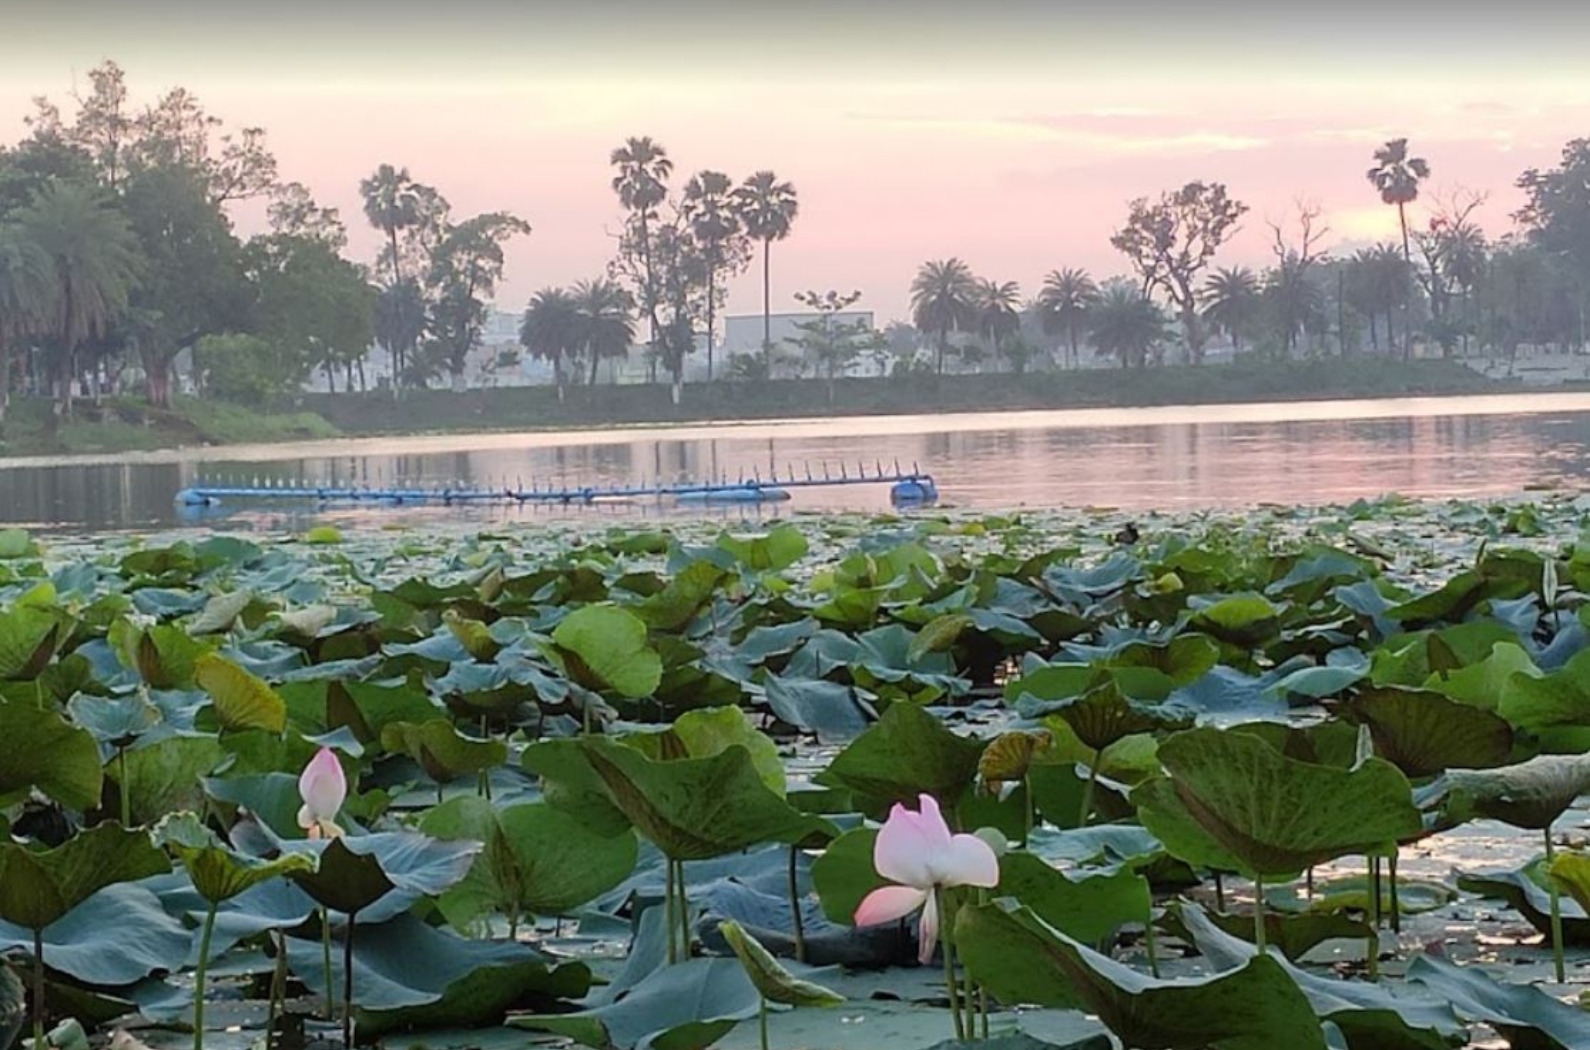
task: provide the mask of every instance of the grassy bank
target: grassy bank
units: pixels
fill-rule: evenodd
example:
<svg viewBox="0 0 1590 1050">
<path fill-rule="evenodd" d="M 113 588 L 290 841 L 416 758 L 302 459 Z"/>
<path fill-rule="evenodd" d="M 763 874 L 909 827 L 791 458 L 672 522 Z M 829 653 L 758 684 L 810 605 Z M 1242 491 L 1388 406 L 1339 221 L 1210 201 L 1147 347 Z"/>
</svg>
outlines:
<svg viewBox="0 0 1590 1050">
<path fill-rule="evenodd" d="M 0 431 L 0 455 L 15 456 L 133 451 L 234 443 L 291 441 L 339 436 L 336 428 L 314 412 L 266 413 L 231 404 L 180 397 L 171 410 L 154 409 L 135 398 L 111 398 L 97 406 L 85 400 L 76 404 L 71 420 L 57 420 L 48 401 L 15 399 Z"/>
<path fill-rule="evenodd" d="M 345 434 L 560 428 L 836 415 L 867 415 L 1142 406 L 1488 393 L 1517 389 L 1516 385 L 1489 379 L 1456 362 L 1438 361 L 1331 360 L 1238 366 L 1172 367 L 1135 372 L 1106 370 L 1013 376 L 1008 374 L 839 380 L 830 405 L 826 381 L 806 380 L 688 385 L 679 406 L 672 405 L 666 384 L 572 388 L 561 404 L 552 388 L 505 388 L 457 393 L 435 390 L 406 393 L 400 413 L 387 395 L 317 395 L 304 398 L 304 407 L 319 413 Z"/>
<path fill-rule="evenodd" d="M 1137 372 L 1107 371 L 840 380 L 834 386 L 832 403 L 825 380 L 803 380 L 689 385 L 676 407 L 665 384 L 572 388 L 561 404 L 551 387 L 507 388 L 456 393 L 446 390 L 409 391 L 399 405 L 383 394 L 303 395 L 293 412 L 267 413 L 236 405 L 181 397 L 171 411 L 155 410 L 133 398 L 108 399 L 101 407 L 80 401 L 72 421 L 56 423 L 45 401 L 15 400 L 0 435 L 0 456 L 94 453 L 366 435 L 597 427 L 839 415 L 843 416 L 1230 403 L 1490 393 L 1521 389 L 1517 384 L 1490 379 L 1454 361 L 1326 361 L 1163 368 Z"/>
</svg>

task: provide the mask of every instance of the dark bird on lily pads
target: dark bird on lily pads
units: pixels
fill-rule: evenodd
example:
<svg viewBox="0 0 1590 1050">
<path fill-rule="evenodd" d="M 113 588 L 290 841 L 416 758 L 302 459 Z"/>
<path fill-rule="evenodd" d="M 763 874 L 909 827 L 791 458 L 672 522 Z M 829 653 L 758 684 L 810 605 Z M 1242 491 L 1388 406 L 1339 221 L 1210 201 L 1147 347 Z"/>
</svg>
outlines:
<svg viewBox="0 0 1590 1050">
<path fill-rule="evenodd" d="M 1128 521 L 1114 535 L 1113 540 L 1117 545 L 1128 546 L 1136 544 L 1142 536 L 1136 524 L 1137 523 Z"/>
</svg>

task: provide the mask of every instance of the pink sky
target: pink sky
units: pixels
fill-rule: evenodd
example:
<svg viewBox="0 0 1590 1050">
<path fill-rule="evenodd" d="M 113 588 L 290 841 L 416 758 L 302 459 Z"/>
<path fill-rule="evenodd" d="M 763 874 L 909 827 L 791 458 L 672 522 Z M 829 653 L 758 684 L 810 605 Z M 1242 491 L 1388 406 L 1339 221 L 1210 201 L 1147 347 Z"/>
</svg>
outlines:
<svg viewBox="0 0 1590 1050">
<path fill-rule="evenodd" d="M 349 223 L 352 255 L 372 259 L 377 235 L 363 223 L 356 183 L 384 161 L 439 187 L 460 214 L 507 208 L 531 221 L 534 235 L 513 244 L 499 306 L 517 311 L 533 290 L 600 274 L 620 215 L 608 185 L 607 152 L 629 135 L 648 134 L 668 147 L 680 176 L 711 166 L 738 177 L 766 167 L 798 185 L 802 211 L 791 240 L 774 247 L 774 309 L 790 309 L 799 289 L 858 288 L 882 320 L 905 315 L 910 276 L 923 260 L 959 254 L 982 276 L 1019 282 L 1029 295 L 1053 267 L 1083 266 L 1102 278 L 1126 269 L 1107 241 L 1131 199 L 1197 179 L 1222 181 L 1253 209 L 1220 263 L 1262 265 L 1270 259 L 1266 218 L 1285 218 L 1297 197 L 1320 203 L 1332 232 L 1326 243 L 1351 248 L 1394 233 L 1396 220 L 1363 179 L 1374 146 L 1405 134 L 1434 169 L 1430 192 L 1488 191 L 1482 219 L 1493 233 L 1506 232 L 1519 198 L 1511 184 L 1525 167 L 1553 165 L 1567 139 L 1589 134 L 1590 83 L 1568 41 L 1585 39 L 1582 15 L 1556 28 L 1518 8 L 1504 24 L 1459 11 L 1462 27 L 1381 26 L 1364 10 L 1305 34 L 1283 21 L 1251 25 L 1234 40 L 1161 18 L 1154 29 L 1097 14 L 1074 25 L 1020 3 L 994 4 L 997 24 L 959 27 L 948 14 L 924 29 L 861 15 L 848 44 L 842 8 L 765 46 L 759 28 L 646 43 L 645 27 L 482 7 L 445 24 L 386 8 L 399 27 L 373 30 L 333 13 L 302 25 L 252 23 L 233 6 L 230 16 L 176 18 L 174 0 L 158 31 L 108 7 L 102 19 L 68 23 L 41 4 L 0 40 L 0 142 L 20 137 L 31 94 L 64 100 L 89 67 L 110 56 L 125 66 L 137 102 L 182 83 L 230 126 L 264 125 L 285 178 L 304 182 Z M 756 269 L 730 284 L 730 313 L 761 310 Z"/>
</svg>

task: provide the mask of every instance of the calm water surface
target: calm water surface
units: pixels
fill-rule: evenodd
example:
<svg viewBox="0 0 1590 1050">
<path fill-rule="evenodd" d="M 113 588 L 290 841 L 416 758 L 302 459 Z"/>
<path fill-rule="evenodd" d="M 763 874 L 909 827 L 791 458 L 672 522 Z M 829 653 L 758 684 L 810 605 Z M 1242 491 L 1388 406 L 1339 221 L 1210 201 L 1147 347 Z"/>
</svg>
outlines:
<svg viewBox="0 0 1590 1050">
<path fill-rule="evenodd" d="M 182 518 L 171 500 L 175 491 L 203 480 L 321 484 L 597 484 L 730 477 L 848 463 L 918 464 L 938 481 L 944 505 L 980 509 L 1091 505 L 1170 510 L 1250 505 L 1258 502 L 1327 503 L 1396 492 L 1419 497 L 1504 495 L 1538 484 L 1590 487 L 1590 394 L 1526 394 L 1482 397 L 859 418 L 592 432 L 458 435 L 186 450 L 134 455 L 0 461 L 0 521 L 70 531 L 221 525 L 230 528 L 276 528 L 310 517 L 344 524 L 476 520 L 486 522 L 570 513 L 622 518 L 680 513 L 652 502 L 572 511 L 507 507 L 382 509 L 237 502 L 197 518 Z M 882 510 L 888 507 L 887 486 L 796 491 L 791 507 L 810 510 Z"/>
</svg>

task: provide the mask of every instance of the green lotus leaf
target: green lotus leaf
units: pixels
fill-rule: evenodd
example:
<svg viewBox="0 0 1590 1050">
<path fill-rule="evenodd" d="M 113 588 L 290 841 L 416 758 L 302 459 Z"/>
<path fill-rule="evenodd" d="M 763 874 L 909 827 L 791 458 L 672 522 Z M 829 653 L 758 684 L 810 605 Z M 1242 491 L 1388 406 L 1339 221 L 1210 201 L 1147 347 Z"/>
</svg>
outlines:
<svg viewBox="0 0 1590 1050">
<path fill-rule="evenodd" d="M 1144 826 L 1162 838 L 1173 852 L 1194 863 L 1206 863 L 1213 858 L 1183 855 L 1178 849 L 1176 830 L 1190 818 L 1250 877 L 1292 877 L 1307 868 L 1344 855 L 1389 852 L 1398 842 L 1419 836 L 1424 827 L 1406 779 L 1392 764 L 1373 757 L 1348 770 L 1289 759 L 1260 738 L 1239 732 L 1195 728 L 1162 741 L 1158 753 L 1169 777 L 1170 792 L 1162 785 L 1133 792 Z"/>
<path fill-rule="evenodd" d="M 250 590 L 240 589 L 211 597 L 201 612 L 187 621 L 186 628 L 190 635 L 202 635 L 228 632 L 255 600 L 255 596 Z"/>
<path fill-rule="evenodd" d="M 0 680 L 27 681 L 37 677 L 53 655 L 61 636 L 61 622 L 57 614 L 48 609 L 19 602 L 0 615 Z"/>
<path fill-rule="evenodd" d="M 68 702 L 67 712 L 74 724 L 89 731 L 99 742 L 124 748 L 162 722 L 161 710 L 141 692 L 133 692 L 120 696 L 104 697 L 81 693 L 75 696 Z"/>
<path fill-rule="evenodd" d="M 602 784 L 610 801 L 642 834 L 673 860 L 699 860 L 724 855 L 767 840 L 797 842 L 827 827 L 826 821 L 800 813 L 765 785 L 747 750 L 737 744 L 718 754 L 703 759 L 652 760 L 634 749 L 596 736 L 578 741 L 583 756 Z"/>
<path fill-rule="evenodd" d="M 160 624 L 141 631 L 127 620 L 120 620 L 111 627 L 109 637 L 123 664 L 136 671 L 145 683 L 155 689 L 183 689 L 192 687 L 199 659 L 214 650 L 212 641 L 192 637 L 186 630 L 171 624 Z"/>
<path fill-rule="evenodd" d="M 0 918 L 31 930 L 43 930 L 103 888 L 118 883 L 134 881 L 171 870 L 166 855 L 153 844 L 146 832 L 110 822 L 80 832 L 55 849 L 37 851 L 15 842 L 0 842 L 0 885 L 6 888 L 0 895 Z"/>
<path fill-rule="evenodd" d="M 843 925 L 853 925 L 855 912 L 866 895 L 890 882 L 876 872 L 873 855 L 878 829 L 865 827 L 847 831 L 830 842 L 812 866 L 812 882 L 824 915 L 832 922 Z"/>
<path fill-rule="evenodd" d="M 1279 630 L 1279 619 L 1284 609 L 1256 592 L 1229 596 L 1197 608 L 1189 623 L 1190 629 L 1203 632 L 1221 641 L 1250 648 L 1275 637 Z"/>
<path fill-rule="evenodd" d="M 1590 856 L 1582 853 L 1564 852 L 1555 856 L 1547 870 L 1549 878 L 1578 903 L 1580 907 L 1590 913 Z"/>
<path fill-rule="evenodd" d="M 1503 901 L 1543 934 L 1549 935 L 1551 930 L 1551 896 L 1547 887 L 1548 874 L 1544 857 L 1538 857 L 1519 869 L 1495 871 L 1465 872 L 1457 874 L 1457 887 L 1464 892 Z M 1558 903 L 1565 944 L 1590 948 L 1590 912 L 1569 896 L 1568 898 L 1558 897 Z"/>
<path fill-rule="evenodd" d="M 823 1007 L 838 1005 L 846 1001 L 845 997 L 822 986 L 796 977 L 781 964 L 752 936 L 737 922 L 730 920 L 720 922 L 718 929 L 740 961 L 747 975 L 762 997 L 768 1001 L 794 1006 Z"/>
<path fill-rule="evenodd" d="M 228 759 L 227 751 L 213 735 L 182 734 L 168 737 L 128 749 L 108 765 L 107 773 L 119 786 L 125 777 L 132 819 L 142 824 L 152 824 L 169 812 L 182 809 L 202 809 L 204 804 L 203 779 Z"/>
<path fill-rule="evenodd" d="M 775 527 L 763 534 L 739 537 L 725 533 L 718 538 L 716 547 L 729 553 L 742 565 L 753 572 L 780 572 L 798 562 L 808 552 L 808 543 L 800 529 L 792 525 L 784 524 Z"/>
<path fill-rule="evenodd" d="M 822 785 L 843 787 L 882 803 L 903 802 L 915 809 L 919 793 L 928 793 L 950 808 L 974 782 L 984 742 L 954 733 L 934 716 L 910 703 L 892 703 L 879 720 L 848 745 L 815 780 Z"/>
<path fill-rule="evenodd" d="M 564 618 L 553 632 L 554 655 L 562 660 L 570 677 L 591 689 L 612 691 L 623 697 L 637 699 L 650 696 L 661 682 L 663 667 L 658 653 L 648 644 L 646 624 L 632 612 L 612 605 L 593 605 L 577 609 Z"/>
<path fill-rule="evenodd" d="M 636 733 L 623 737 L 622 741 L 654 759 L 693 758 L 711 757 L 737 745 L 746 748 L 766 787 L 782 796 L 786 789 L 783 760 L 774 741 L 753 726 L 743 710 L 738 707 L 717 707 L 693 710 L 678 716 L 669 728 L 656 733 Z"/>
<path fill-rule="evenodd" d="M 1560 670 L 1550 675 L 1534 676 L 1522 671 L 1509 677 L 1501 693 L 1497 709 L 1499 714 L 1521 729 L 1541 736 L 1558 729 L 1590 731 L 1590 649 L 1578 654 Z"/>
<path fill-rule="evenodd" d="M 1505 720 L 1489 711 L 1451 700 L 1437 692 L 1393 687 L 1367 688 L 1353 697 L 1348 707 L 1354 717 L 1370 727 L 1376 754 L 1395 765 L 1412 779 L 1433 776 L 1453 767 L 1486 768 L 1505 764 L 1513 751 L 1513 731 Z"/>
<path fill-rule="evenodd" d="M 966 613 L 946 613 L 926 623 L 912 640 L 908 649 L 907 659 L 914 662 L 931 653 L 949 651 L 965 631 L 973 626 L 973 617 Z"/>
<path fill-rule="evenodd" d="M 456 798 L 431 809 L 420 822 L 420 831 L 438 839 L 472 839 L 485 844 L 466 877 L 439 898 L 440 909 L 456 927 L 466 927 L 486 911 L 496 909 L 514 918 L 526 913 L 553 916 L 568 914 L 621 883 L 633 872 L 639 853 L 634 833 L 627 829 L 613 835 L 599 835 L 579 819 L 544 803 L 527 803 L 497 809 L 489 802 L 472 796 Z"/>
<path fill-rule="evenodd" d="M 194 682 L 210 696 L 221 726 L 226 730 L 262 729 L 279 733 L 286 727 L 286 706 L 282 699 L 263 681 L 236 664 L 214 653 L 206 653 L 196 660 L 194 666 Z"/>
<path fill-rule="evenodd" d="M 1449 1003 L 1461 1017 L 1494 1027 L 1512 1047 L 1528 1047 L 1543 1050 L 1590 1050 L 1590 1030 L 1584 1010 L 1567 1005 L 1538 988 L 1498 982 L 1476 966 L 1462 966 L 1428 955 L 1420 955 L 1413 960 L 1406 973 L 1410 984 L 1423 987 Z"/>
<path fill-rule="evenodd" d="M 449 782 L 461 776 L 495 768 L 505 763 L 507 758 L 507 746 L 498 739 L 485 740 L 461 736 L 447 719 L 437 718 L 423 723 L 397 722 L 389 724 L 381 730 L 380 741 L 385 751 L 409 754 L 432 781 L 439 784 Z"/>
<path fill-rule="evenodd" d="M 1519 828 L 1538 830 L 1548 828 L 1567 810 L 1580 795 L 1590 790 L 1590 754 L 1569 756 L 1538 756 L 1523 763 L 1485 770 L 1451 770 L 1446 775 L 1447 792 L 1442 811 L 1451 819 L 1461 821 L 1481 817 L 1499 820 Z"/>
<path fill-rule="evenodd" d="M 442 615 L 442 623 L 470 656 L 478 661 L 489 662 L 495 659 L 503 647 L 492 634 L 487 624 L 464 616 L 454 608 L 445 609 Z"/>
<path fill-rule="evenodd" d="M 1126 867 L 1110 872 L 1062 872 L 1029 852 L 1011 852 L 1000 860 L 1000 883 L 993 895 L 1017 899 L 1048 925 L 1082 943 L 1099 944 L 1126 924 L 1146 924 L 1150 919 L 1152 900 L 1147 879 Z"/>
<path fill-rule="evenodd" d="M 648 627 L 662 631 L 674 632 L 681 630 L 709 603 L 729 574 L 709 561 L 695 561 L 675 574 L 662 590 L 650 596 L 635 607 L 634 612 Z"/>
<path fill-rule="evenodd" d="M 315 870 L 315 860 L 307 855 L 287 853 L 270 860 L 242 855 L 231 849 L 192 812 L 180 812 L 167 815 L 152 831 L 155 841 L 171 850 L 181 861 L 198 893 L 212 904 L 218 904 L 270 879 Z"/>
<path fill-rule="evenodd" d="M 40 709 L 31 704 L 18 702 L 0 702 L 0 804 L 4 804 L 34 788 L 70 809 L 87 810 L 98 804 L 103 780 L 98 745 L 90 732 L 73 726 L 53 711 Z"/>
<path fill-rule="evenodd" d="M 955 943 L 971 977 L 1003 1002 L 1079 1008 L 1096 1015 L 1125 1045 L 1180 1050 L 1326 1050 L 1320 1024 L 1302 991 L 1274 957 L 1256 957 L 1239 969 L 1201 979 L 1155 980 L 1097 953 L 1043 923 L 1031 910 L 1009 901 L 961 908 L 955 926 Z"/>
<path fill-rule="evenodd" d="M 1155 704 L 1129 698 L 1113 679 L 1107 679 L 1079 696 L 1064 700 L 1036 703 L 1024 701 L 1017 708 L 1027 718 L 1056 717 L 1066 722 L 1084 745 L 1098 752 L 1129 736 L 1189 728 L 1195 720 L 1195 711 L 1176 703 Z"/>
</svg>

